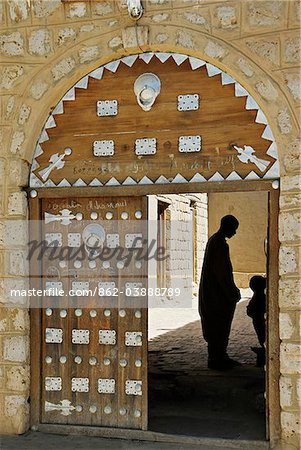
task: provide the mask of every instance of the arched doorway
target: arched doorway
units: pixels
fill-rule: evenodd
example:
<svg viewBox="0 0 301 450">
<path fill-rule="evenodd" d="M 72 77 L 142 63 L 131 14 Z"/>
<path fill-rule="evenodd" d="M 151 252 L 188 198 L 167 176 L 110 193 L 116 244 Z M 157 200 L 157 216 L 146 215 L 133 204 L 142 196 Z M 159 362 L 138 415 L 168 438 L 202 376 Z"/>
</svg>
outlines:
<svg viewBox="0 0 301 450">
<path fill-rule="evenodd" d="M 270 128 L 262 111 L 245 89 L 225 73 L 205 61 L 179 54 L 152 53 L 125 57 L 95 70 L 82 79 L 64 96 L 48 119 L 37 146 L 31 171 L 30 188 L 32 219 L 42 219 L 48 248 L 64 246 L 74 248 L 87 245 L 83 235 L 90 230 L 102 241 L 109 238 L 112 249 L 122 240 L 129 249 L 134 238 L 148 237 L 141 218 L 147 218 L 145 195 L 159 193 L 241 191 L 263 190 L 269 192 L 270 218 L 270 237 L 275 236 L 277 225 L 277 180 L 279 172 L 277 148 Z M 118 304 L 95 304 L 71 303 L 72 314 L 61 304 L 34 311 L 33 322 L 36 333 L 33 342 L 38 344 L 39 352 L 33 352 L 33 379 L 35 383 L 41 370 L 42 376 L 37 395 L 33 395 L 33 423 L 37 426 L 42 423 L 147 429 L 147 358 L 145 337 L 147 333 L 146 303 L 135 304 L 129 309 L 120 289 L 117 293 Z M 86 280 L 97 267 L 89 257 L 84 265 L 77 258 L 70 268 L 63 257 L 57 260 L 51 273 L 44 260 L 45 273 L 37 280 L 52 288 L 90 289 L 90 284 Z M 136 266 L 137 272 L 130 271 L 122 278 L 120 261 L 116 259 L 113 272 L 101 274 L 103 287 L 116 288 L 125 283 L 137 283 L 143 276 L 146 283 L 138 287 L 147 288 L 147 271 L 143 264 Z M 273 298 L 269 315 L 269 326 L 276 323 L 276 297 L 277 259 L 275 251 L 269 258 L 269 298 Z M 108 221 L 133 219 L 135 230 L 98 228 L 92 223 L 97 219 Z M 271 388 L 277 382 L 271 373 L 278 368 L 268 363 L 267 402 L 278 401 Z M 73 222 L 77 225 L 71 233 L 63 227 Z M 60 277 L 67 267 L 66 285 L 61 284 Z M 142 83 L 134 93 L 135 82 L 143 75 Z M 270 249 L 276 250 L 278 242 L 270 240 Z M 275 353 L 269 352 L 270 361 L 275 361 Z M 99 271 L 93 281 L 99 286 Z M 92 321 L 96 316 L 101 322 Z"/>
</svg>

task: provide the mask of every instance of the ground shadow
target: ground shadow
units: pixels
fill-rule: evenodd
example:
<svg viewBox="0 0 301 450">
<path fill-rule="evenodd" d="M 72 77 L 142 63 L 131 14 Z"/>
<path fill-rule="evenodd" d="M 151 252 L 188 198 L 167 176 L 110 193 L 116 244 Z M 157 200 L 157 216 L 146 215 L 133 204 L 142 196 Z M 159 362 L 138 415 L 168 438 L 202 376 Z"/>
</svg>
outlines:
<svg viewBox="0 0 301 450">
<path fill-rule="evenodd" d="M 195 436 L 235 439 L 248 439 L 261 440 L 265 439 L 264 373 L 265 370 L 255 367 L 256 359 L 250 347 L 258 344 L 250 319 L 246 317 L 245 310 L 246 302 L 241 302 L 238 306 L 233 323 L 229 351 L 230 356 L 239 360 L 244 366 L 225 372 L 219 372 L 207 369 L 207 357 L 206 344 L 201 336 L 199 320 L 160 335 L 149 342 L 149 429 L 157 431 Z"/>
</svg>

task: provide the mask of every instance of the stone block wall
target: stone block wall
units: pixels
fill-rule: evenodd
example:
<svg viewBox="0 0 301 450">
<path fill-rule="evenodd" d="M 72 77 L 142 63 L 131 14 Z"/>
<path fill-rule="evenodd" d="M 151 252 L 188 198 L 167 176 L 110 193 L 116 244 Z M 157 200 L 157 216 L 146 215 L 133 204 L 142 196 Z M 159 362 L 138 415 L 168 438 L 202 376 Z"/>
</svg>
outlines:
<svg viewBox="0 0 301 450">
<path fill-rule="evenodd" d="M 27 183 L 29 166 L 38 137 L 50 111 L 69 88 L 84 75 L 102 64 L 129 54 L 148 51 L 163 51 L 184 53 L 201 58 L 219 67 L 230 74 L 247 89 L 261 107 L 267 117 L 278 144 L 281 170 L 280 225 L 279 237 L 281 242 L 279 261 L 280 276 L 279 295 L 281 346 L 281 435 L 283 448 L 298 448 L 300 436 L 300 308 L 300 202 L 301 182 L 299 128 L 300 102 L 300 2 L 296 0 L 285 1 L 233 0 L 144 0 L 145 10 L 143 17 L 135 24 L 129 17 L 124 0 L 109 1 L 9 0 L 0 2 L 0 128 L 0 223 L 8 219 L 27 218 L 27 203 L 23 188 Z M 1 310 L 0 351 L 1 367 L 0 407 L 3 412 L 0 432 L 21 433 L 28 429 L 28 339 L 29 333 L 27 313 L 7 295 L 7 287 L 13 284 L 26 285 L 27 279 L 16 269 L 11 271 L 6 255 L 15 249 L 14 238 L 3 237 L 1 225 L 0 234 L 1 276 L 0 292 Z M 23 328 L 16 328 L 14 318 L 19 309 L 24 316 Z M 20 250 L 25 243 L 24 235 L 20 228 L 13 236 L 20 241 Z M 14 370 L 19 376 L 11 377 Z"/>
<path fill-rule="evenodd" d="M 170 257 L 167 261 L 166 268 L 166 287 L 173 287 L 173 282 L 179 279 L 184 280 L 184 287 L 187 291 L 187 307 L 191 306 L 189 295 L 197 295 L 200 276 L 205 249 L 208 237 L 208 213 L 207 209 L 208 203 L 207 198 L 207 194 L 184 194 L 174 195 L 162 195 L 161 197 L 171 202 L 166 211 L 167 219 L 167 234 L 166 238 L 167 248 L 170 253 Z"/>
</svg>

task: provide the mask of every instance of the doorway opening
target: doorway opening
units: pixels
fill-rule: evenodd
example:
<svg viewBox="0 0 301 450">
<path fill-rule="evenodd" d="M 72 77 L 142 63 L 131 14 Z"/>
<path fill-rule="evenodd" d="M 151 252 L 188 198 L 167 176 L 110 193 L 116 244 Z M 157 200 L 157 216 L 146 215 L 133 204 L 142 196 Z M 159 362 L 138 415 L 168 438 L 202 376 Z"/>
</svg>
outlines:
<svg viewBox="0 0 301 450">
<path fill-rule="evenodd" d="M 123 225 L 111 231 L 110 220 L 117 220 L 122 224 L 147 220 L 147 214 L 156 211 L 154 219 L 162 224 L 159 228 L 151 227 L 141 236 L 164 243 L 169 232 L 166 194 L 198 193 L 247 192 L 268 192 L 269 220 L 268 271 L 268 299 L 267 327 L 272 333 L 268 340 L 266 394 L 270 412 L 266 415 L 269 438 L 277 440 L 279 432 L 279 347 L 277 291 L 278 273 L 278 246 L 277 235 L 279 168 L 277 145 L 267 119 L 256 102 L 243 86 L 222 70 L 194 57 L 171 53 L 142 53 L 113 61 L 92 71 L 70 88 L 51 113 L 43 129 L 35 150 L 30 178 L 31 218 L 44 221 L 49 228 L 48 235 L 59 236 L 66 247 L 94 241 L 95 220 L 104 220 L 103 230 L 99 229 L 97 243 L 105 242 L 108 248 L 118 248 L 120 243 L 130 253 L 138 231 L 126 233 Z M 63 311 L 54 313 L 44 320 L 48 330 L 43 330 L 40 310 L 32 313 L 32 348 L 38 348 L 34 332 L 49 352 L 45 356 L 52 366 L 40 359 L 41 352 L 32 352 L 32 392 L 31 405 L 32 425 L 40 429 L 63 429 L 68 433 L 80 426 L 101 435 L 107 434 L 145 439 L 173 439 L 151 431 L 152 417 L 148 425 L 147 331 L 146 311 L 126 311 L 124 285 L 117 293 L 121 311 L 87 311 L 78 317 L 75 313 L 61 323 Z M 111 265 L 88 261 L 84 264 L 75 261 L 56 270 L 57 280 L 44 278 L 45 283 L 62 283 L 58 276 L 68 269 L 66 284 L 90 287 L 89 275 L 94 269 L 100 283 L 116 282 L 115 286 L 119 287 L 122 273 L 126 276 L 125 283 L 141 287 L 141 280 L 134 279 L 144 264 L 126 270 L 121 261 L 114 260 Z M 179 264 L 176 268 L 178 282 L 183 282 L 187 290 L 197 291 L 202 257 L 198 250 L 197 197 L 187 199 L 187 214 L 194 225 L 193 230 L 184 229 L 191 248 L 191 280 L 182 272 L 188 268 Z M 151 109 L 146 112 L 135 94 L 134 86 L 141 76 L 149 81 L 160 78 L 161 88 Z M 163 287 L 171 281 L 168 260 L 156 265 L 154 259 L 149 262 L 146 283 Z M 157 208 L 137 207 L 137 202 L 161 194 Z M 56 354 L 63 348 L 71 349 L 79 358 L 70 357 L 64 367 Z M 79 227 L 70 240 L 65 228 L 66 214 Z M 86 353 L 81 355 L 82 345 L 90 346 L 95 364 L 91 364 Z M 182 238 L 173 249 L 179 259 L 186 241 Z M 62 223 L 63 231 L 55 229 L 54 222 Z M 89 396 L 102 404 L 90 404 Z M 43 199 L 51 200 L 43 209 Z M 100 376 L 95 369 L 104 366 Z M 117 280 L 109 279 L 110 274 L 117 275 Z M 186 299 L 193 301 L 192 291 Z M 41 373 L 41 360 L 46 371 Z"/>
<path fill-rule="evenodd" d="M 268 382 L 266 375 L 267 363 L 257 353 L 260 346 L 251 318 L 247 314 L 247 307 L 253 294 L 249 282 L 255 274 L 269 279 L 269 248 L 270 244 L 269 193 L 264 191 L 243 192 L 219 192 L 160 195 L 151 198 L 153 215 L 157 214 L 157 224 L 158 246 L 166 246 L 168 257 L 166 261 L 158 263 L 156 270 L 158 287 L 170 288 L 177 277 L 187 278 L 191 281 L 190 299 L 179 304 L 170 305 L 168 300 L 149 308 L 148 349 L 149 393 L 149 429 L 153 431 L 192 436 L 229 439 L 264 440 L 268 437 L 268 419 L 265 399 Z M 198 288 L 207 240 L 218 230 L 221 218 L 228 214 L 234 215 L 240 223 L 236 236 L 228 240 L 235 282 L 241 293 L 241 299 L 237 305 L 232 325 L 228 348 L 228 355 L 242 365 L 227 371 L 210 370 L 207 366 L 207 344 L 203 337 L 198 308 Z M 270 335 L 266 333 L 265 349 L 268 355 Z M 267 295 L 267 310 L 269 310 L 269 295 Z M 186 234 L 188 224 L 190 232 Z"/>
</svg>

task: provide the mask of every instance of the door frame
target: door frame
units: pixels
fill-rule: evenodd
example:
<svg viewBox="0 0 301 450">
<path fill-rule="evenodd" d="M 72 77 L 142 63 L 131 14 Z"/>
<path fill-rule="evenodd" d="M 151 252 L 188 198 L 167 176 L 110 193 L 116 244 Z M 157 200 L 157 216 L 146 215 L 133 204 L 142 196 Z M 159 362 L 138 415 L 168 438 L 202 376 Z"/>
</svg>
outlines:
<svg viewBox="0 0 301 450">
<path fill-rule="evenodd" d="M 279 349 L 280 345 L 279 326 L 278 283 L 279 279 L 278 258 L 279 249 L 278 230 L 279 204 L 279 180 L 238 181 L 203 182 L 195 183 L 178 183 L 126 186 L 38 188 L 36 197 L 29 200 L 30 217 L 31 221 L 39 220 L 41 211 L 40 205 L 41 199 L 50 198 L 123 196 L 138 196 L 162 194 L 242 192 L 255 192 L 262 191 L 268 193 L 268 260 L 267 271 L 268 275 L 267 304 L 267 332 L 266 387 L 266 420 L 267 438 L 272 446 L 280 440 L 280 391 L 279 382 L 280 372 Z M 203 443 L 209 439 L 202 438 L 184 437 L 148 431 L 72 425 L 49 425 L 40 423 L 40 407 L 41 375 L 40 356 L 41 350 L 40 317 L 41 312 L 40 308 L 30 308 L 31 360 L 31 415 L 30 422 L 32 430 L 65 434 L 77 434 L 97 436 L 170 442 Z M 39 232 L 39 222 L 34 222 L 30 228 L 30 237 L 31 241 Z M 40 288 L 41 276 L 30 277 L 30 287 Z M 41 273 L 40 267 L 32 262 L 30 266 L 30 273 Z M 33 189 L 28 189 L 29 194 Z M 251 441 L 246 441 L 249 446 Z"/>
</svg>

